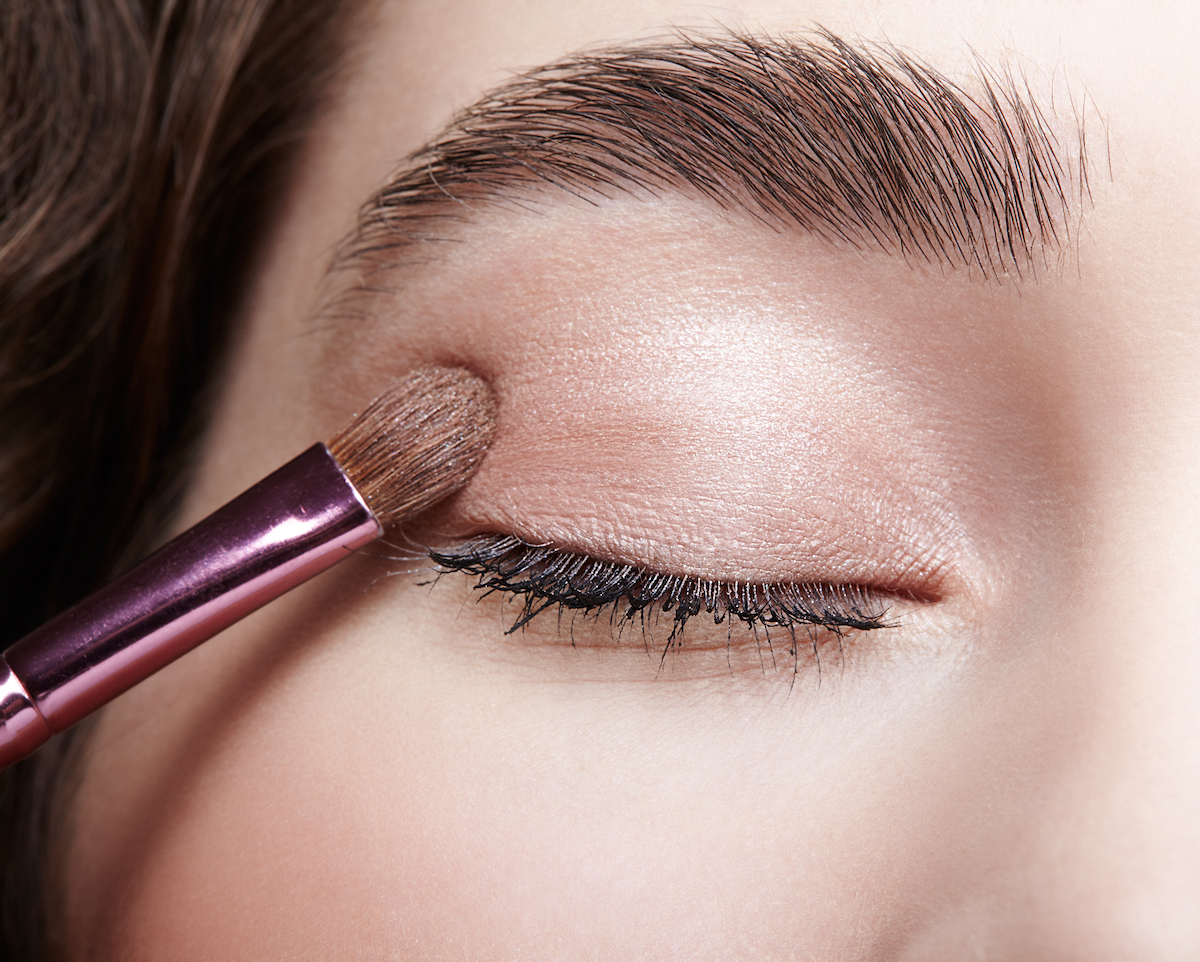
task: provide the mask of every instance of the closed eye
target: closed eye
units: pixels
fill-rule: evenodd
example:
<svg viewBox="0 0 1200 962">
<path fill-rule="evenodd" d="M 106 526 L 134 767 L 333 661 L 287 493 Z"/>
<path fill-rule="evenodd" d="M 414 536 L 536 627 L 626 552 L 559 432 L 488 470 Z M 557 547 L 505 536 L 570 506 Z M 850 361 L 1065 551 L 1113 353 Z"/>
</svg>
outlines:
<svg viewBox="0 0 1200 962">
<path fill-rule="evenodd" d="M 545 612 L 575 612 L 598 619 L 606 616 L 617 629 L 636 623 L 645 629 L 648 618 L 669 618 L 669 635 L 662 655 L 683 647 L 685 626 L 696 617 L 726 626 L 726 643 L 732 645 L 734 632 L 745 628 L 754 640 L 770 642 L 772 632 L 785 634 L 794 653 L 798 629 L 807 633 L 807 643 L 816 644 L 816 635 L 827 632 L 839 637 L 848 631 L 870 631 L 893 626 L 886 619 L 889 599 L 884 592 L 870 587 L 813 582 L 766 584 L 721 581 L 651 571 L 632 564 L 606 561 L 544 545 L 528 543 L 512 535 L 486 534 L 451 548 L 430 550 L 430 555 L 444 573 L 458 571 L 477 577 L 476 589 L 485 596 L 502 593 L 518 600 L 518 613 L 506 633 L 514 633 Z"/>
</svg>

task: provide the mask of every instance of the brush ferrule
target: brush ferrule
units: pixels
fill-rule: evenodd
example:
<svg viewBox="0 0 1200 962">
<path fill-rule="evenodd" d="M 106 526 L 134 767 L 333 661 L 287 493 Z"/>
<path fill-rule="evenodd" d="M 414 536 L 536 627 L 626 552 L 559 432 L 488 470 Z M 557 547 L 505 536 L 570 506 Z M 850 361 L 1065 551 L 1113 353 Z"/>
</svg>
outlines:
<svg viewBox="0 0 1200 962">
<path fill-rule="evenodd" d="M 4 655 L 20 693 L 12 693 L 13 717 L 30 733 L 36 726 L 19 703 L 23 694 L 53 732 L 61 731 L 211 636 L 382 534 L 381 526 L 324 445 L 316 445 L 156 552 L 128 573 L 10 647 Z M 7 726 L 0 734 L 0 765 L 29 753 L 37 742 L 15 758 L 3 757 Z"/>
</svg>

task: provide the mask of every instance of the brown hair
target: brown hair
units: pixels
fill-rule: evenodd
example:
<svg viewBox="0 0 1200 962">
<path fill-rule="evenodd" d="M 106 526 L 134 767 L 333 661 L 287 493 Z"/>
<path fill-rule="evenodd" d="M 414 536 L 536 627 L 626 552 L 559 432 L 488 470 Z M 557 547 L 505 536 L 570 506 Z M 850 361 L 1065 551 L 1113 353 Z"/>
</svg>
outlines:
<svg viewBox="0 0 1200 962">
<path fill-rule="evenodd" d="M 0 577 L 4 646 L 113 575 L 160 535 L 182 476 L 189 442 L 203 418 L 205 389 L 214 373 L 250 253 L 279 196 L 297 147 L 328 89 L 339 51 L 348 43 L 348 0 L 11 0 L 0 15 L 0 451 Z M 69 738 L 0 776 L 0 957 L 37 960 L 57 954 L 49 927 L 47 851 Z"/>
</svg>

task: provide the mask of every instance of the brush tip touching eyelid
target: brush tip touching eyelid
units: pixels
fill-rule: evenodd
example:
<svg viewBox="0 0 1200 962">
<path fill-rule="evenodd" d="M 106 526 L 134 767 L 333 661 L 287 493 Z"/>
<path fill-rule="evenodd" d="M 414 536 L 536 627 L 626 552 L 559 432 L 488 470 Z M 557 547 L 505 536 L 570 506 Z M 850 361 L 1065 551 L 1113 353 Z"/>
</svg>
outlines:
<svg viewBox="0 0 1200 962">
<path fill-rule="evenodd" d="M 433 367 L 418 370 L 394 382 L 328 444 L 330 450 L 384 528 L 421 512 L 461 488 L 477 471 L 494 436 L 497 407 L 496 395 L 488 383 L 464 369 Z"/>
<path fill-rule="evenodd" d="M 237 621 L 378 538 L 386 526 L 410 517 L 462 487 L 478 468 L 494 431 L 496 401 L 489 386 L 476 376 L 458 369 L 425 368 L 397 381 L 332 441 L 329 448 L 316 444 L 183 533 L 129 571 L 5 650 L 0 669 L 11 671 L 6 718 L 0 717 L 0 767 L 21 759 L 54 733 L 64 730 Z"/>
</svg>

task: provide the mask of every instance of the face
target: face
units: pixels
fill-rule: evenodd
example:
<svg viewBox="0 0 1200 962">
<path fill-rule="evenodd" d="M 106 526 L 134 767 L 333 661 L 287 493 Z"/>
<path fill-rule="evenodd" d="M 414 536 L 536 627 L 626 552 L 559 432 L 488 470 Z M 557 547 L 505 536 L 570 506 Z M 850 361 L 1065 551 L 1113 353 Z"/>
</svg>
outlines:
<svg viewBox="0 0 1200 962">
<path fill-rule="evenodd" d="M 329 113 L 314 131 L 285 209 L 262 253 L 182 523 L 191 523 L 342 423 L 397 376 L 427 363 L 464 365 L 489 379 L 501 403 L 496 442 L 477 477 L 451 501 L 210 642 L 113 704 L 98 722 L 74 817 L 67 910 L 75 953 L 93 958 L 422 958 L 1185 959 L 1200 950 L 1200 635 L 1190 620 L 1200 598 L 1200 314 L 1200 136 L 1190 41 L 1200 28 L 1194 9 L 1024 0 L 1007 3 L 604 3 L 381 2 Z M 562 554 L 668 576 L 720 601 L 682 621 L 659 597 L 637 612 L 628 592 L 600 610 L 551 606 L 512 632 L 546 594 L 482 593 L 458 570 L 435 577 L 422 546 L 436 545 L 488 574 L 475 537 L 513 536 Z M 462 181 L 441 152 L 400 164 L 490 89 L 511 84 L 475 127 L 525 133 L 551 114 L 544 72 L 533 105 L 510 89 L 516 72 L 600 48 L 607 53 L 604 98 L 557 92 L 584 174 L 554 187 L 552 163 L 512 145 L 495 190 Z M 907 158 L 891 166 L 861 160 L 870 125 L 827 122 L 863 55 L 878 106 L 917 82 L 871 43 L 885 40 L 934 70 L 977 125 L 973 142 L 1025 167 L 937 195 L 938 176 L 979 174 L 948 127 L 890 120 Z M 720 151 L 697 116 L 630 87 L 632 52 L 650 43 L 673 62 L 667 79 L 734 83 Z M 660 160 L 668 114 L 688 168 L 606 183 L 592 164 L 601 132 Z M 789 109 L 847 176 L 803 217 L 778 205 L 834 174 L 803 167 L 796 142 L 764 161 Z M 408 192 L 347 246 L 360 207 L 397 176 Z M 771 68 L 785 48 L 807 54 L 828 97 Z M 753 186 L 754 165 L 802 172 L 768 190 Z M 703 177 L 740 143 L 752 145 L 716 182 Z M 754 65 L 780 97 L 764 121 Z M 611 102 L 627 105 L 604 123 L 578 116 Z M 814 23 L 859 45 L 840 54 Z M 940 166 L 912 145 L 948 146 Z M 596 80 L 578 60 L 567 78 Z"/>
</svg>

